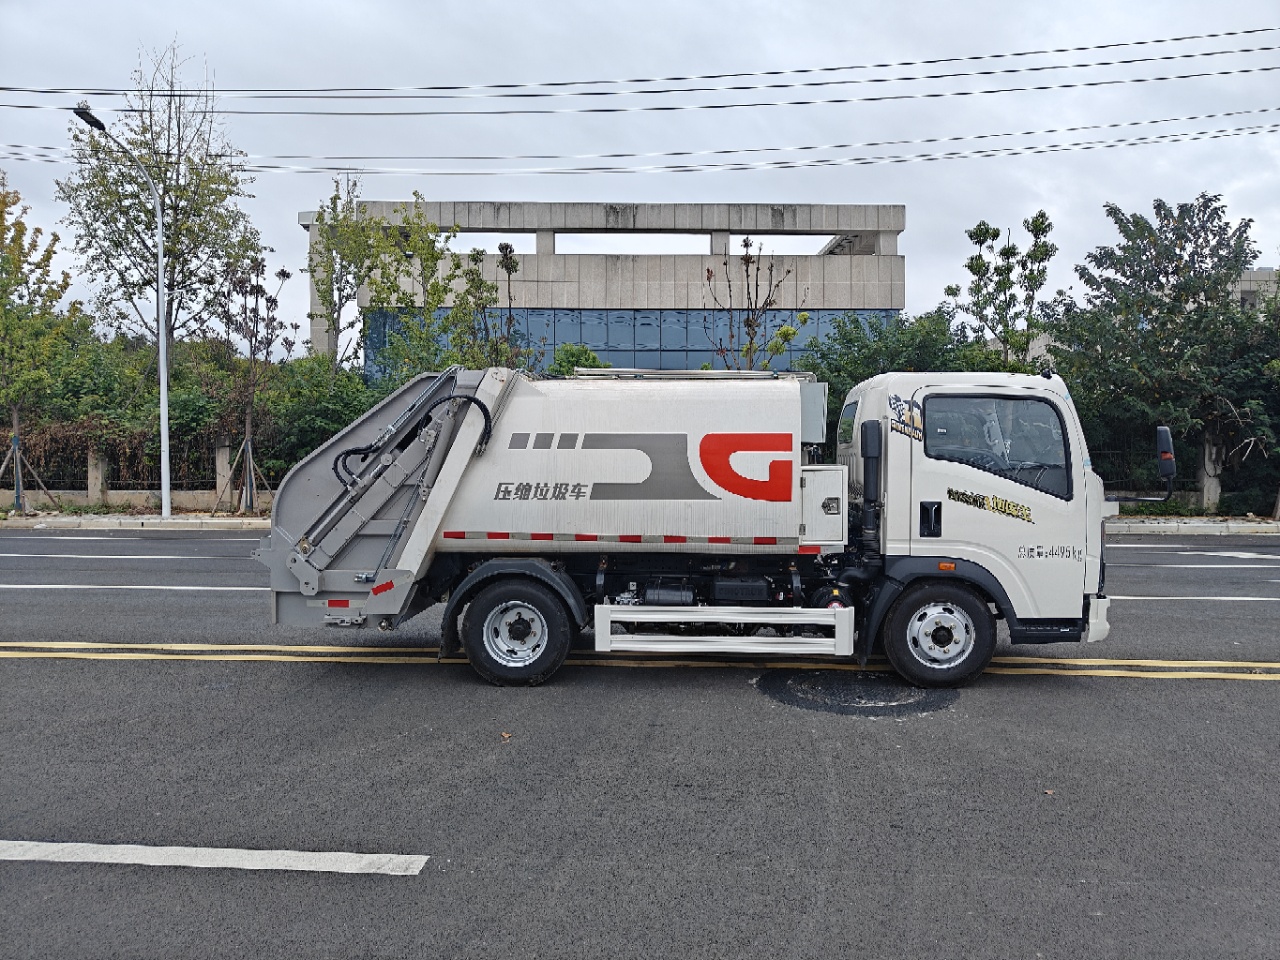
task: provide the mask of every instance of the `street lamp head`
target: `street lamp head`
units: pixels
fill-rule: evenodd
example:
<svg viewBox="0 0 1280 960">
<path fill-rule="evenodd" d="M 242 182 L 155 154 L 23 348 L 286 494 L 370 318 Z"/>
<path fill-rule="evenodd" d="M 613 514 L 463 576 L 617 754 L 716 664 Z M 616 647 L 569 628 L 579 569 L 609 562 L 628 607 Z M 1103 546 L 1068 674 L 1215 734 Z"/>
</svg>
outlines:
<svg viewBox="0 0 1280 960">
<path fill-rule="evenodd" d="M 78 107 L 73 109 L 73 113 L 83 122 L 90 127 L 101 132 L 106 132 L 106 128 L 102 121 L 97 118 L 88 107 Z"/>
</svg>

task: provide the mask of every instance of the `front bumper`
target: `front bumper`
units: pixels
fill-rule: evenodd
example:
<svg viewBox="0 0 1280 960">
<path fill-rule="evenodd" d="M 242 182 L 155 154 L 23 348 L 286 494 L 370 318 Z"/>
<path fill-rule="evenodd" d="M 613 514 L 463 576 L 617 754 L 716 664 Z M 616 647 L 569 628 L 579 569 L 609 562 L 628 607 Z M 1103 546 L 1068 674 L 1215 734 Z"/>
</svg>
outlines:
<svg viewBox="0 0 1280 960">
<path fill-rule="evenodd" d="M 1110 631 L 1110 625 L 1108 619 L 1110 599 L 1104 596 L 1094 596 L 1088 598 L 1088 619 L 1084 638 L 1086 642 L 1098 642 L 1106 639 Z"/>
</svg>

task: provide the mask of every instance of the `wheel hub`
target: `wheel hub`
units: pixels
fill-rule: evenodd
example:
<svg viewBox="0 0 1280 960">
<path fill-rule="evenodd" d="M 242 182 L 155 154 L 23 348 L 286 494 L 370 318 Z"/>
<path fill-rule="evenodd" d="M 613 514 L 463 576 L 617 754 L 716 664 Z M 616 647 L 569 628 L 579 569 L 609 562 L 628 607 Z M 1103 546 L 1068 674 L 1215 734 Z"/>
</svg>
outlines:
<svg viewBox="0 0 1280 960">
<path fill-rule="evenodd" d="M 484 641 L 487 651 L 498 661 L 508 666 L 522 666 L 535 660 L 544 650 L 547 631 L 545 620 L 537 609 L 523 602 L 513 601 L 498 606 L 487 616 L 484 627 Z"/>
<path fill-rule="evenodd" d="M 913 656 L 923 665 L 936 669 L 952 667 L 964 660 L 974 648 L 977 629 L 968 614 L 956 604 L 944 602 L 933 602 L 919 608 L 908 625 L 908 645 Z"/>
</svg>

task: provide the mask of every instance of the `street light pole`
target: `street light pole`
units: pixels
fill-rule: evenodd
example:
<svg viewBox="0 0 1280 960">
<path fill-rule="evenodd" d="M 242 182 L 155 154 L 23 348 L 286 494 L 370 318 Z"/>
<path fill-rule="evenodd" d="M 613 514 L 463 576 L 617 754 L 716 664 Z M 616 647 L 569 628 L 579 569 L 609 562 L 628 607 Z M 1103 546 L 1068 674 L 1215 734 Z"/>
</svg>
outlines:
<svg viewBox="0 0 1280 960">
<path fill-rule="evenodd" d="M 144 177 L 150 189 L 155 209 L 156 227 L 156 307 L 158 346 L 161 460 L 161 487 L 162 517 L 171 517 L 171 487 L 168 387 L 169 376 L 164 271 L 164 236 L 162 202 L 156 185 L 137 156 L 109 131 L 102 122 L 85 106 L 72 110 L 82 122 L 106 136 L 131 160 Z"/>
</svg>

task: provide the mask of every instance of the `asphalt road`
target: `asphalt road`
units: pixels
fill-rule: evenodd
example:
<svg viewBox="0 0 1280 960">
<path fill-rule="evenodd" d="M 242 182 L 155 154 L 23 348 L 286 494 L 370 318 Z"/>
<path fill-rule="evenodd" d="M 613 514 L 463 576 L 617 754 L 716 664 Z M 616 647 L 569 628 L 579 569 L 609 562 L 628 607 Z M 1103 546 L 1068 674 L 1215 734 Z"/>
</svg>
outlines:
<svg viewBox="0 0 1280 960">
<path fill-rule="evenodd" d="M 1280 803 L 1274 781 L 1280 755 L 1280 650 L 1280 542 L 1263 538 L 1116 539 L 1107 559 L 1113 630 L 1105 644 L 1001 648 L 997 656 L 1262 663 L 1200 680 L 1154 665 L 1125 676 L 991 674 L 953 695 L 919 698 L 882 674 L 763 670 L 749 667 L 569 665 L 541 689 L 496 689 L 479 682 L 464 664 L 130 658 L 144 648 L 94 648 L 93 659 L 54 659 L 90 644 L 431 645 L 439 624 L 427 614 L 394 635 L 272 629 L 261 589 L 266 582 L 247 535 L 0 534 L 0 723 L 0 844 L 24 841 L 424 855 L 430 859 L 412 876 L 22 861 L 0 861 L 0 957 L 22 957 L 1274 957 L 1279 953 Z"/>
</svg>

